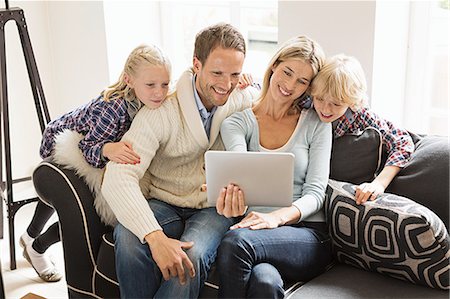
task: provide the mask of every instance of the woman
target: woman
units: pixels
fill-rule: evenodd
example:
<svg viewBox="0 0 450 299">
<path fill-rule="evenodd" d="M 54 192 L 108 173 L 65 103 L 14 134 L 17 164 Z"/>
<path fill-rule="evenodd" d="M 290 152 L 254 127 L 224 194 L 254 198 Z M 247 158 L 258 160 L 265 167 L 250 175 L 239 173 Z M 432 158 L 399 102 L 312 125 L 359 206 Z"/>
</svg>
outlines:
<svg viewBox="0 0 450 299">
<path fill-rule="evenodd" d="M 238 223 L 231 228 L 222 241 L 218 253 L 218 264 L 220 276 L 219 296 L 225 298 L 280 298 L 284 297 L 283 280 L 308 280 L 324 271 L 332 259 L 329 239 L 322 209 L 329 172 L 329 164 L 331 149 L 331 125 L 320 121 L 315 112 L 299 108 L 297 104 L 309 95 L 309 86 L 323 64 L 324 56 L 322 49 L 317 43 L 305 36 L 299 36 L 286 42 L 273 57 L 265 74 L 260 98 L 252 108 L 234 114 L 223 122 L 221 132 L 224 144 L 227 150 L 238 151 L 259 151 L 290 152 L 295 155 L 294 188 L 294 196 L 292 206 L 274 210 L 264 208 L 264 212 L 253 209 Z M 245 190 L 240 190 L 238 186 L 230 185 L 220 193 L 216 206 L 218 213 L 229 218 L 245 214 Z"/>
</svg>

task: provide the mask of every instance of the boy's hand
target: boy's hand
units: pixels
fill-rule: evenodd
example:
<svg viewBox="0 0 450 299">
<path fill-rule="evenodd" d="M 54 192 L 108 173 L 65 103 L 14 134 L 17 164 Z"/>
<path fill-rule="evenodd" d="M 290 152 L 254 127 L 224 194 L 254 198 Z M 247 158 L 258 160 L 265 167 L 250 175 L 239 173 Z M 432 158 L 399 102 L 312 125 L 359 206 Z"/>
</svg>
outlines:
<svg viewBox="0 0 450 299">
<path fill-rule="evenodd" d="M 375 200 L 377 196 L 383 193 L 385 189 L 384 186 L 379 183 L 375 181 L 374 181 L 370 183 L 364 183 L 358 186 L 357 185 L 355 196 L 356 202 L 358 205 L 365 202 L 370 199 L 371 200 Z"/>
<path fill-rule="evenodd" d="M 104 144 L 102 151 L 103 151 L 103 156 L 107 158 L 112 161 L 123 164 L 136 164 L 140 163 L 140 157 L 137 153 L 133 151 L 132 146 L 129 142 L 120 141 L 122 142 L 113 142 Z"/>
</svg>

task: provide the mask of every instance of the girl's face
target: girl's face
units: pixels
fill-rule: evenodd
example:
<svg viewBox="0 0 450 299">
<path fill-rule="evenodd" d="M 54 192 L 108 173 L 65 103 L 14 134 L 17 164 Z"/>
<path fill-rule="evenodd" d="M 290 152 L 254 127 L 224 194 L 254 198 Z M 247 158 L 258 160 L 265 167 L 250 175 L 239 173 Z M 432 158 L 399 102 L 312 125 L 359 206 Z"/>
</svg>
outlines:
<svg viewBox="0 0 450 299">
<path fill-rule="evenodd" d="M 135 76 L 125 76 L 125 79 L 129 87 L 133 89 L 137 98 L 143 103 L 150 108 L 158 108 L 162 104 L 166 97 L 169 89 L 170 77 L 168 72 L 164 66 L 158 65 L 147 65 L 138 69 Z"/>
<path fill-rule="evenodd" d="M 340 118 L 346 111 L 349 107 L 349 105 L 329 96 L 330 95 L 326 95 L 322 97 L 313 96 L 314 107 L 321 121 L 325 122 L 330 123 Z"/>
<path fill-rule="evenodd" d="M 288 60 L 280 63 L 276 66 L 272 68 L 273 73 L 270 79 L 270 83 L 269 92 L 273 100 L 282 102 L 280 103 L 292 102 L 301 96 L 308 88 L 313 77 L 313 70 L 310 64 L 306 62 L 298 60 Z"/>
</svg>

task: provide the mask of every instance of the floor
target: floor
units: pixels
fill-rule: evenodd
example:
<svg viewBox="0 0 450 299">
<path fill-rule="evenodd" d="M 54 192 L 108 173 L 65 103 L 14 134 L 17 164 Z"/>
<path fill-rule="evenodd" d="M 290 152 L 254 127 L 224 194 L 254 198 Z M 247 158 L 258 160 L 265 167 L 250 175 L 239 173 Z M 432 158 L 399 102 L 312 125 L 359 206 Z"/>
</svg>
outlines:
<svg viewBox="0 0 450 299">
<path fill-rule="evenodd" d="M 14 270 L 10 270 L 9 255 L 9 236 L 6 213 L 4 216 L 4 224 L 5 230 L 3 233 L 4 238 L 0 240 L 0 250 L 2 266 L 2 271 L 6 294 L 6 298 L 21 298 L 30 292 L 48 299 L 53 298 L 63 299 L 68 298 L 67 291 L 67 287 L 64 278 L 61 281 L 53 283 L 48 283 L 41 280 L 32 267 L 22 256 L 22 248 L 18 245 L 18 240 L 20 236 L 25 230 L 29 223 L 33 215 L 36 203 L 32 203 L 21 207 L 15 216 L 15 231 L 17 268 Z M 64 262 L 61 241 L 48 249 L 60 271 L 64 274 Z M 51 224 L 58 219 L 54 214 L 48 223 Z M 5 205 L 4 210 L 5 213 Z"/>
</svg>

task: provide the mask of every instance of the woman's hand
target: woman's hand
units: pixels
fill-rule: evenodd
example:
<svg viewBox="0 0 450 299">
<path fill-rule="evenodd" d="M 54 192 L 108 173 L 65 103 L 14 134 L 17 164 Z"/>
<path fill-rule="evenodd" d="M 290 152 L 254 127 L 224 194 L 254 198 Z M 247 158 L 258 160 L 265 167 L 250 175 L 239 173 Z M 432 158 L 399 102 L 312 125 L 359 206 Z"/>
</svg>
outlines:
<svg viewBox="0 0 450 299">
<path fill-rule="evenodd" d="M 281 226 L 285 224 L 282 218 L 275 213 L 264 213 L 256 212 L 252 211 L 243 219 L 238 223 L 230 227 L 230 229 L 245 228 L 249 228 L 253 230 L 264 229 L 275 228 Z"/>
<path fill-rule="evenodd" d="M 253 84 L 253 82 L 254 82 L 251 74 L 244 73 L 240 76 L 239 80 L 238 85 L 237 85 L 239 89 L 244 89 L 249 86 Z"/>
<path fill-rule="evenodd" d="M 222 188 L 222 189 L 216 202 L 216 209 L 218 214 L 227 217 L 227 218 L 240 216 L 244 215 L 248 207 L 245 204 L 245 200 L 243 191 L 236 185 L 230 183 L 226 188 Z"/>
<path fill-rule="evenodd" d="M 137 153 L 133 151 L 132 146 L 129 142 L 120 141 L 122 142 L 113 142 L 104 144 L 102 151 L 104 157 L 105 157 L 112 161 L 123 164 L 136 164 L 140 163 L 140 157 Z"/>
<path fill-rule="evenodd" d="M 377 196 L 383 193 L 385 189 L 385 187 L 380 183 L 376 181 L 374 181 L 370 183 L 364 183 L 356 187 L 355 200 L 356 198 L 356 204 L 360 204 L 364 203 L 368 200 L 375 200 Z"/>
</svg>

